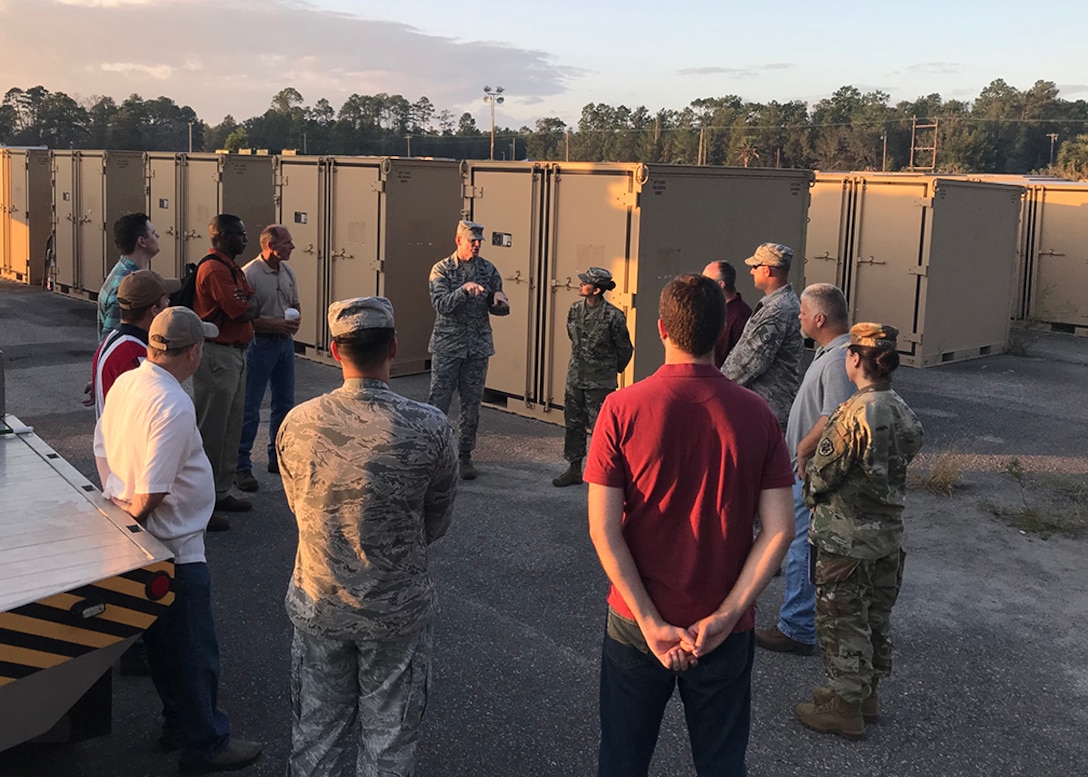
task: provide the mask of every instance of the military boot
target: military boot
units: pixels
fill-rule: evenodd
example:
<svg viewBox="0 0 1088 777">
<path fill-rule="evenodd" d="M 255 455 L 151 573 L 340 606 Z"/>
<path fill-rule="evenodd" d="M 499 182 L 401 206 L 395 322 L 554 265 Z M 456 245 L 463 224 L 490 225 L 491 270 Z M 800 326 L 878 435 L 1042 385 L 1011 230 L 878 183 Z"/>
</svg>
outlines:
<svg viewBox="0 0 1088 777">
<path fill-rule="evenodd" d="M 804 703 L 797 705 L 795 712 L 800 722 L 809 729 L 823 733 L 833 733 L 852 740 L 860 740 L 864 737 L 865 724 L 861 712 L 861 702 L 846 702 L 833 690 L 825 702 L 812 704 Z"/>
<path fill-rule="evenodd" d="M 471 460 L 471 455 L 468 453 L 462 453 L 460 456 L 460 477 L 464 480 L 474 480 L 477 476 L 477 472 Z"/>
<path fill-rule="evenodd" d="M 871 686 L 871 691 L 870 696 L 863 700 L 861 704 L 861 712 L 865 723 L 870 724 L 879 722 L 879 703 L 876 691 L 877 684 L 877 680 L 873 680 Z M 813 701 L 818 705 L 827 702 L 834 694 L 833 688 L 825 687 L 813 688 Z"/>
<path fill-rule="evenodd" d="M 575 460 L 570 463 L 568 468 L 565 472 L 553 479 L 553 486 L 560 487 L 564 487 L 583 483 L 582 474 L 582 460 Z"/>
</svg>

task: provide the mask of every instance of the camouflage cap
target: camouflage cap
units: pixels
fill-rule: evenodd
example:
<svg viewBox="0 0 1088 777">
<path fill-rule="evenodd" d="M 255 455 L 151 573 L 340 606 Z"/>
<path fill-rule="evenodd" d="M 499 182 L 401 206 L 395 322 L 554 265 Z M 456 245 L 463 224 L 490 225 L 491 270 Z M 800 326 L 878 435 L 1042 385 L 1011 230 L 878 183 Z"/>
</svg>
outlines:
<svg viewBox="0 0 1088 777">
<path fill-rule="evenodd" d="M 849 331 L 850 337 L 850 345 L 879 348 L 892 350 L 896 348 L 899 330 L 893 326 L 869 322 L 856 323 Z"/>
<path fill-rule="evenodd" d="M 187 347 L 219 335 L 219 330 L 216 325 L 201 320 L 191 308 L 180 306 L 167 308 L 156 315 L 149 329 L 148 338 L 148 346 L 160 350 Z"/>
<path fill-rule="evenodd" d="M 181 283 L 176 279 L 164 279 L 156 273 L 150 270 L 138 270 L 127 275 L 122 279 L 118 289 L 117 298 L 118 306 L 125 310 L 136 310 L 150 306 L 158 302 L 162 296 L 172 294 L 180 289 Z"/>
<path fill-rule="evenodd" d="M 330 336 L 335 338 L 368 329 L 395 328 L 393 305 L 386 297 L 370 296 L 337 301 L 330 304 L 328 310 L 328 320 Z"/>
<path fill-rule="evenodd" d="M 587 271 L 578 273 L 578 276 L 581 282 L 592 284 L 598 286 L 607 286 L 612 280 L 612 273 L 606 269 L 598 267 L 590 267 Z"/>
<path fill-rule="evenodd" d="M 458 223 L 457 232 L 457 236 L 465 236 L 473 240 L 484 240 L 484 229 L 482 225 L 468 220 L 462 220 Z"/>
<path fill-rule="evenodd" d="M 746 265 L 754 267 L 760 266 L 790 268 L 794 254 L 793 250 L 785 245 L 768 242 L 760 245 L 756 250 L 753 255 L 745 260 Z"/>
</svg>

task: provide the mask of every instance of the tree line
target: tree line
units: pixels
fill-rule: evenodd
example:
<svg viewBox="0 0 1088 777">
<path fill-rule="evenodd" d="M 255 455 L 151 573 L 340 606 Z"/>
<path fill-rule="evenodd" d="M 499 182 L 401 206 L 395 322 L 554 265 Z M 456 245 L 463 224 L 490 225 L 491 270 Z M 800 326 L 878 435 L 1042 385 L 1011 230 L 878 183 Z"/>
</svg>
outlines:
<svg viewBox="0 0 1088 777">
<path fill-rule="evenodd" d="M 892 104 L 888 93 L 845 86 L 811 106 L 799 101 L 757 103 L 734 96 L 696 99 L 682 109 L 615 106 L 596 102 L 585 106 L 575 127 L 556 117 L 541 118 L 532 126 L 496 128 L 495 158 L 692 164 L 856 170 L 932 169 L 947 173 L 1004 173 L 1053 172 L 1076 178 L 1088 177 L 1088 100 L 1063 100 L 1055 83 L 1041 80 L 1022 91 L 998 78 L 971 101 L 944 100 L 938 93 Z M 490 128 L 479 128 L 473 116 L 436 108 L 425 95 L 412 102 L 400 94 L 352 95 L 337 109 L 324 97 L 309 105 L 293 86 L 278 91 L 263 114 L 239 121 L 229 115 L 213 126 L 200 119 L 194 110 L 163 96 L 146 101 L 135 93 L 120 103 L 104 95 L 80 102 L 65 94 L 37 87 L 8 89 L 0 106 L 0 144 L 70 148 L 174 151 L 254 148 L 310 154 L 432 156 L 465 159 L 488 158 L 491 150 Z"/>
</svg>

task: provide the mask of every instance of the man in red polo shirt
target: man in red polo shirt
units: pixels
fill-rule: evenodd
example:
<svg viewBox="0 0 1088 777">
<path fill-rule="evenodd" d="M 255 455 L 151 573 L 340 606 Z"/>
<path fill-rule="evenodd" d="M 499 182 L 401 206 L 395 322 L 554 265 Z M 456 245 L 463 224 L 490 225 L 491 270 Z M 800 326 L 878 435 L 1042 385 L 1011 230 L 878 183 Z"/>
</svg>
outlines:
<svg viewBox="0 0 1088 777">
<path fill-rule="evenodd" d="M 666 704 L 678 684 L 684 704 L 696 771 L 699 776 L 744 775 L 750 718 L 755 598 L 774 575 L 793 537 L 792 472 L 780 426 L 765 400 L 724 377 L 712 362 L 714 345 L 726 321 L 726 302 L 716 282 L 698 275 L 680 275 L 661 293 L 658 327 L 666 363 L 650 377 L 607 397 L 597 420 L 584 479 L 590 483 L 588 501 L 590 536 L 612 585 L 602 659 L 600 693 L 601 737 L 598 774 L 602 777 L 646 775 Z M 763 529 L 753 540 L 754 517 L 758 511 Z"/>
<path fill-rule="evenodd" d="M 244 350 L 255 333 L 251 321 L 259 315 L 259 306 L 244 273 L 234 260 L 245 251 L 247 240 L 244 223 L 236 215 L 218 214 L 208 226 L 213 250 L 198 264 L 193 309 L 202 320 L 215 324 L 219 331 L 218 337 L 206 341 L 200 366 L 193 377 L 194 403 L 203 444 L 214 474 L 216 494 L 215 510 L 243 512 L 253 509 L 251 503 L 229 493 L 234 478 L 244 413 L 245 371 Z"/>
</svg>

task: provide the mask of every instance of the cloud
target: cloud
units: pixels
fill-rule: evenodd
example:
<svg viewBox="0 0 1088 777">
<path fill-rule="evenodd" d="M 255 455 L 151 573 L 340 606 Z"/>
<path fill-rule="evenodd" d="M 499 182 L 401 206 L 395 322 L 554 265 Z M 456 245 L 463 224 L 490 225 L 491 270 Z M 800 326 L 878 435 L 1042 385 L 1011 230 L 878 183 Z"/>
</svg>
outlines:
<svg viewBox="0 0 1088 777">
<path fill-rule="evenodd" d="M 967 66 L 961 63 L 937 61 L 939 62 L 929 62 L 917 63 L 909 66 L 898 72 L 909 74 L 942 75 L 957 75 L 966 70 Z"/>
<path fill-rule="evenodd" d="M 1083 94 L 1088 92 L 1088 84 L 1058 84 L 1059 93 L 1064 96 L 1065 95 Z"/>
<path fill-rule="evenodd" d="M 480 111 L 483 84 L 498 81 L 507 87 L 507 109 L 563 94 L 583 71 L 559 64 L 549 52 L 500 43 L 428 34 L 407 24 L 318 9 L 298 0 L 25 0 L 17 6 L 0 0 L 0 67 L 5 87 L 41 85 L 52 91 L 112 95 L 119 100 L 135 91 L 147 99 L 162 95 L 193 107 L 204 120 L 215 124 L 227 112 L 240 118 L 264 112 L 275 94 L 287 86 L 297 88 L 309 105 L 324 97 L 337 108 L 352 94 L 400 93 L 412 102 L 424 95 L 439 109 Z M 102 50 L 124 52 L 118 61 L 102 62 Z M 118 31 L 133 31 L 129 41 Z"/>
<path fill-rule="evenodd" d="M 697 76 L 720 75 L 742 78 L 752 78 L 766 72 L 792 69 L 798 66 L 788 63 L 771 63 L 767 64 L 735 68 L 710 66 L 686 68 L 678 70 L 677 74 L 683 76 Z"/>
</svg>

